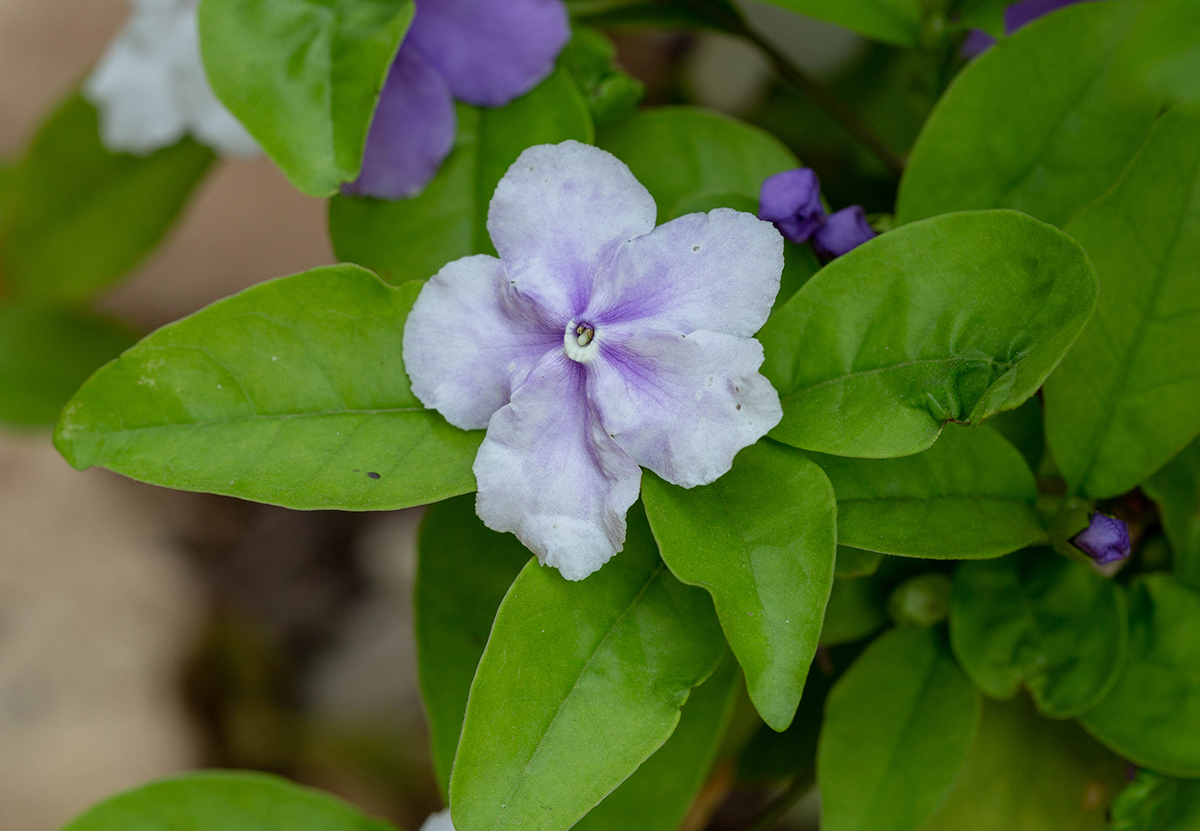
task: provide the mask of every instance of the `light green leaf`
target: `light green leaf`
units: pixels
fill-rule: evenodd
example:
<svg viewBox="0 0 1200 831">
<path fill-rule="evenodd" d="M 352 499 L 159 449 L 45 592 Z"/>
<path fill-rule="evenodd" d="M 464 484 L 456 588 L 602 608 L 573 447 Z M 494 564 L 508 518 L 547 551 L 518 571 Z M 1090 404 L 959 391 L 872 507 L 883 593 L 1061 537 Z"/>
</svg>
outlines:
<svg viewBox="0 0 1200 831">
<path fill-rule="evenodd" d="M 95 370 L 133 344 L 136 338 L 127 330 L 114 322 L 77 311 L 45 309 L 0 305 L 0 403 L 0 423 L 18 427 L 53 427 L 63 407 L 80 386 Z"/>
<path fill-rule="evenodd" d="M 947 421 L 976 424 L 1001 411 L 1015 408 L 1033 395 L 1081 331 L 1094 307 L 1097 280 L 1083 250 L 1062 232 L 1015 211 L 987 211 L 943 216 L 893 230 L 831 262 L 778 311 L 757 336 L 767 353 L 763 371 L 780 393 L 785 416 L 771 436 L 796 447 L 836 455 L 877 458 L 910 455 L 930 447 Z"/>
<path fill-rule="evenodd" d="M 930 117 L 913 152 L 900 189 L 896 221 L 906 223 L 949 212 L 997 207 L 1017 209 L 1061 227 L 1081 208 L 1107 191 L 1143 142 L 1159 110 L 1160 99 L 1125 88 L 1111 70 L 1113 60 L 1136 12 L 1137 4 L 1124 2 L 1085 2 L 1044 17 L 1002 41 L 962 70 Z"/>
<path fill-rule="evenodd" d="M 1087 711 L 1108 693 L 1124 665 L 1128 644 L 1128 617 L 1122 588 L 1082 563 L 1067 559 L 1044 547 L 994 561 L 961 564 L 955 576 L 951 615 L 951 639 L 956 656 L 977 687 L 994 698 L 1012 699 L 1023 685 L 1029 689 L 1041 713 L 1053 718 L 1068 718 Z"/>
<path fill-rule="evenodd" d="M 877 571 L 884 555 L 880 552 L 868 551 L 838 544 L 835 568 L 835 577 L 850 578 L 871 575 Z"/>
<path fill-rule="evenodd" d="M 1044 539 L 1046 532 L 1034 506 L 1037 496 L 1036 481 L 1020 453 L 991 427 L 947 427 L 932 448 L 917 455 L 894 459 L 859 459 L 813 454 L 813 458 L 829 476 L 837 496 L 839 541 L 844 545 L 893 555 L 947 559 L 975 559 L 1001 556 Z"/>
<path fill-rule="evenodd" d="M 1200 239 L 1200 110 L 1179 107 L 1165 115 L 1116 187 L 1101 200 L 1083 211 L 1066 228 L 1087 250 L 1102 285 L 1095 316 L 1045 387 L 1046 433 L 1053 456 L 1071 489 L 1095 498 L 1111 497 L 1130 490 L 1169 460 L 1200 433 Z"/>
<path fill-rule="evenodd" d="M 620 124 L 599 133 L 598 145 L 624 161 L 657 201 L 659 223 L 677 215 L 676 206 L 685 199 L 694 200 L 699 197 L 739 195 L 757 202 L 763 181 L 771 175 L 801 166 L 794 154 L 776 138 L 761 129 L 706 110 L 681 107 L 660 107 L 641 111 Z"/>
<path fill-rule="evenodd" d="M 39 131 L 23 161 L 11 173 L 8 208 L 0 214 L 0 269 L 13 296 L 39 303 L 82 300 L 127 274 L 163 239 L 215 158 L 210 149 L 188 139 L 144 157 L 109 153 L 100 142 L 96 109 L 81 97 L 73 96 L 60 107 Z"/>
<path fill-rule="evenodd" d="M 973 739 L 980 714 L 980 698 L 934 629 L 893 629 L 876 640 L 837 683 L 828 697 L 818 756 L 818 780 L 822 797 L 822 830 L 829 831 L 911 831 L 931 817 L 946 800 L 956 781 Z"/>
<path fill-rule="evenodd" d="M 1148 771 L 1139 771 L 1135 780 L 1123 790 L 1112 807 L 1112 831 L 1192 831 L 1200 826 L 1200 780 L 1170 778 Z"/>
<path fill-rule="evenodd" d="M 857 32 L 869 38 L 896 45 L 909 47 L 917 45 L 920 37 L 923 13 L 921 0 L 767 0 L 777 5 L 799 13 L 829 21 Z"/>
<path fill-rule="evenodd" d="M 985 702 L 978 734 L 955 788 L 938 815 L 920 827 L 920 831 L 1107 831 L 1105 812 L 1123 783 L 1124 763 L 1097 744 L 1072 721 L 1052 721 L 1039 717 L 1027 698 L 1022 696 L 1008 703 Z"/>
<path fill-rule="evenodd" d="M 726 637 L 743 668 L 749 694 L 764 721 L 779 731 L 792 721 L 816 647 L 833 578 L 837 533 L 833 490 L 822 471 L 798 451 L 769 442 L 761 442 L 740 452 L 730 472 L 708 486 L 686 489 L 668 483 L 648 471 L 643 478 L 642 492 L 650 522 L 664 560 L 678 578 L 689 585 L 701 586 L 711 594 Z"/>
<path fill-rule="evenodd" d="M 1113 690 L 1096 706 L 1079 719 L 1090 733 L 1114 751 L 1140 765 L 1164 774 L 1200 778 L 1200 654 L 1200 639 L 1196 635 L 1196 623 L 1200 618 L 1200 592 L 1162 572 L 1137 578 L 1129 587 L 1129 656 Z"/>
<path fill-rule="evenodd" d="M 365 269 L 342 265 L 315 270 L 255 286 L 152 334 L 89 380 L 66 407 L 55 437 L 56 446 L 77 469 L 99 465 L 142 481 L 174 488 L 223 494 L 300 509 L 387 510 L 435 501 L 474 490 L 471 466 L 483 433 L 462 431 L 448 425 L 436 412 L 424 410 L 411 392 L 400 356 L 404 322 L 421 286 L 415 282 L 394 290 Z"/>
<path fill-rule="evenodd" d="M 1164 529 L 1170 542 L 1173 554 L 1173 569 L 1182 580 L 1200 588 L 1200 440 L 1189 445 L 1174 459 L 1143 484 L 1145 492 L 1158 503 Z"/>
<path fill-rule="evenodd" d="M 710 599 L 703 591 L 680 583 L 660 560 L 643 513 L 636 507 L 630 513 L 625 550 L 588 579 L 574 583 L 564 580 L 556 570 L 530 563 L 510 590 L 500 609 L 472 687 L 450 787 L 453 818 L 457 831 L 491 831 L 536 827 L 545 831 L 565 831 L 627 778 L 673 734 L 691 690 L 712 673 L 726 648 Z"/>
<path fill-rule="evenodd" d="M 102 802 L 63 827 L 61 831 L 248 831 L 395 831 L 390 824 L 367 817 L 349 805 L 319 792 L 299 787 L 277 777 L 254 773 L 230 772 L 203 772 L 147 785 Z"/>
<path fill-rule="evenodd" d="M 332 196 L 342 183 L 355 179 L 361 167 L 367 133 L 387 74 L 411 22 L 415 8 L 412 0 L 203 0 L 199 15 L 201 48 L 209 79 L 218 98 L 241 122 L 298 189 L 312 196 Z"/>
<path fill-rule="evenodd" d="M 818 644 L 825 647 L 858 641 L 882 628 L 888 619 L 885 604 L 886 596 L 884 582 L 873 575 L 850 578 L 837 577 L 834 581 L 826 610 Z"/>
<path fill-rule="evenodd" d="M 478 253 L 496 254 L 486 231 L 487 212 L 496 185 L 523 150 L 532 145 L 556 143 L 571 139 L 587 142 L 594 140 L 588 106 L 565 70 L 558 70 L 535 90 L 500 109 L 484 109 L 460 106 L 458 144 L 435 178 L 417 198 L 395 201 L 339 196 L 330 201 L 329 227 L 338 258 L 372 268 L 390 283 L 399 284 L 411 279 L 427 279 L 452 260 Z"/>
</svg>

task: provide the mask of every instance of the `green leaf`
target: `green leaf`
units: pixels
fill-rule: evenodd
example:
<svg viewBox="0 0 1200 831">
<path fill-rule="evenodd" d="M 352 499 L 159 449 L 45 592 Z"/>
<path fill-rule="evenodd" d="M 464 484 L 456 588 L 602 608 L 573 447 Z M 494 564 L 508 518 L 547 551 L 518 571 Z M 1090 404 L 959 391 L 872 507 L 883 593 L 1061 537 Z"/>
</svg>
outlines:
<svg viewBox="0 0 1200 831">
<path fill-rule="evenodd" d="M 133 344 L 135 338 L 129 331 L 114 322 L 77 311 L 31 308 L 19 306 L 0 306 L 0 414 L 0 423 L 20 427 L 53 427 L 63 407 L 80 386 L 95 370 Z"/>
<path fill-rule="evenodd" d="M 740 687 L 740 677 L 736 660 L 728 652 L 710 678 L 696 688 L 683 708 L 679 724 L 669 740 L 615 790 L 573 827 L 573 831 L 676 831 L 686 816 L 712 765 L 731 717 Z"/>
<path fill-rule="evenodd" d="M 368 130 L 385 80 L 415 12 L 413 0 L 203 0 L 199 14 L 201 48 L 208 77 L 218 98 L 241 122 L 298 189 L 312 196 L 330 196 L 359 173 Z"/>
<path fill-rule="evenodd" d="M 955 789 L 935 818 L 921 826 L 920 831 L 1108 831 L 1104 812 L 1122 785 L 1125 763 L 1105 751 L 1072 721 L 1050 721 L 1039 717 L 1027 698 L 1023 696 L 1003 704 L 985 700 L 979 730 Z"/>
<path fill-rule="evenodd" d="M 1119 68 L 1128 72 L 1145 83 L 1150 89 L 1173 98 L 1190 101 L 1200 100 L 1200 8 L 1191 0 L 1155 0 L 1142 4 L 1143 11 L 1131 32 L 1120 60 Z"/>
<path fill-rule="evenodd" d="M 1200 781 L 1170 778 L 1148 771 L 1139 771 L 1135 780 L 1123 790 L 1112 807 L 1112 831 L 1189 831 L 1200 826 Z"/>
<path fill-rule="evenodd" d="M 896 220 L 902 224 L 953 211 L 1001 207 L 1019 210 L 1061 227 L 1082 207 L 1108 191 L 1144 140 L 1159 110 L 1160 98 L 1127 90 L 1111 72 L 1114 57 L 1136 12 L 1137 3 L 1088 3 L 1064 9 L 1026 26 L 968 65 L 957 77 L 929 119 L 912 154 L 899 194 Z"/>
<path fill-rule="evenodd" d="M 767 782 L 798 776 L 810 781 L 815 781 L 818 738 L 824 715 L 824 705 L 835 678 L 831 659 L 827 666 L 815 663 L 810 668 L 803 695 L 794 720 L 787 730 L 780 733 L 763 724 L 742 750 L 738 762 L 737 776 L 740 781 Z"/>
<path fill-rule="evenodd" d="M 519 827 L 566 831 L 672 736 L 691 690 L 711 674 L 726 649 L 711 602 L 704 592 L 678 582 L 660 560 L 643 513 L 636 507 L 630 513 L 625 550 L 589 579 L 571 584 L 555 570 L 530 563 L 510 590 L 500 609 L 472 687 L 450 787 L 456 831 L 500 831 Z"/>
<path fill-rule="evenodd" d="M 837 554 L 835 566 L 835 577 L 849 578 L 872 575 L 877 571 L 884 555 L 879 552 L 868 551 L 839 544 L 837 550 Z"/>
<path fill-rule="evenodd" d="M 818 778 L 822 799 L 822 831 L 911 831 L 932 816 L 945 801 L 959 775 L 979 721 L 980 699 L 935 629 L 893 629 L 877 639 L 839 681 L 829 695 L 818 755 Z"/>
<path fill-rule="evenodd" d="M 430 277 L 452 260 L 478 253 L 496 254 L 486 231 L 487 210 L 497 184 L 523 150 L 532 145 L 562 142 L 571 139 L 587 142 L 593 141 L 593 128 L 585 101 L 565 70 L 559 70 L 532 92 L 501 109 L 484 109 L 459 106 L 459 132 L 456 147 L 435 178 L 417 198 L 395 201 L 339 196 L 330 201 L 329 224 L 335 251 L 339 259 L 370 267 L 392 284 Z"/>
<path fill-rule="evenodd" d="M 1144 491 L 1158 503 L 1163 526 L 1173 551 L 1173 569 L 1181 579 L 1200 588 L 1200 441 L 1195 441 L 1183 450 L 1179 455 L 1143 484 Z"/>
<path fill-rule="evenodd" d="M 1005 20 L 1005 9 L 1009 4 L 1009 0 L 960 0 L 955 9 L 957 17 L 955 23 L 963 28 L 979 28 L 998 39 L 1005 36 L 1006 32 Z"/>
<path fill-rule="evenodd" d="M 632 115 L 645 93 L 645 85 L 620 69 L 616 64 L 617 50 L 612 41 L 599 31 L 585 27 L 576 27 L 572 38 L 560 56 L 559 64 L 569 72 L 587 102 L 593 121 L 598 125 L 606 125 L 618 122 Z"/>
<path fill-rule="evenodd" d="M 641 111 L 631 118 L 599 133 L 598 145 L 624 161 L 657 201 L 659 223 L 678 215 L 675 206 L 686 199 L 693 200 L 700 196 L 738 195 L 752 199 L 757 203 L 763 181 L 771 175 L 801 166 L 794 154 L 776 138 L 761 129 L 706 110 L 681 107 L 659 107 Z"/>
<path fill-rule="evenodd" d="M 1037 496 L 1036 482 L 1021 454 L 993 429 L 987 426 L 946 428 L 933 447 L 917 455 L 893 459 L 858 459 L 812 454 L 832 482 L 837 498 L 839 543 L 857 548 L 901 556 L 946 559 L 996 558 L 1041 540 L 1047 535 L 1034 507 Z"/>
<path fill-rule="evenodd" d="M 1095 316 L 1045 387 L 1046 431 L 1053 457 L 1071 489 L 1095 498 L 1112 497 L 1133 488 L 1169 460 L 1200 433 L 1200 309 L 1200 272 L 1195 265 L 1200 257 L 1200 110 L 1179 107 L 1165 115 L 1116 187 L 1101 200 L 1083 211 L 1066 228 L 1084 246 L 1097 270 L 1101 288 Z"/>
<path fill-rule="evenodd" d="M 345 265 L 318 269 L 256 286 L 153 333 L 90 379 L 66 407 L 54 439 L 59 450 L 78 469 L 99 465 L 141 481 L 181 489 L 223 494 L 300 509 L 388 510 L 435 501 L 474 490 L 471 466 L 483 433 L 453 429 L 436 412 L 424 410 L 411 392 L 400 354 L 404 322 L 421 286 L 415 282 L 394 290 L 365 269 Z"/>
<path fill-rule="evenodd" d="M 1033 397 L 1016 409 L 1000 413 L 988 421 L 989 426 L 993 427 L 1021 452 L 1031 470 L 1037 471 L 1042 462 L 1045 452 L 1044 420 L 1041 403 L 1037 397 Z"/>
<path fill-rule="evenodd" d="M 878 458 L 911 455 L 932 446 L 946 421 L 977 424 L 996 413 L 1016 407 L 1033 395 L 1084 327 L 1095 302 L 1096 278 L 1083 250 L 1062 232 L 1014 211 L 989 211 L 943 216 L 893 230 L 833 261 L 807 283 L 757 334 L 767 354 L 762 371 L 780 392 L 785 417 L 770 436 L 799 448 L 835 455 Z"/>
<path fill-rule="evenodd" d="M 163 239 L 215 158 L 212 151 L 188 138 L 145 157 L 109 153 L 100 142 L 96 109 L 81 97 L 73 96 L 60 107 L 39 131 L 22 162 L 12 171 L 7 211 L 0 213 L 0 269 L 13 296 L 39 303 L 82 300 L 127 274 Z"/>
<path fill-rule="evenodd" d="M 1085 712 L 1107 695 L 1124 665 L 1128 644 L 1128 617 L 1122 589 L 1085 564 L 1067 559 L 1043 547 L 998 560 L 962 564 L 955 575 L 951 615 L 951 640 L 956 656 L 977 687 L 994 698 L 1012 699 L 1023 685 L 1028 688 L 1041 713 L 1053 718 L 1068 718 Z"/>
<path fill-rule="evenodd" d="M 669 484 L 648 471 L 643 477 L 642 493 L 650 523 L 666 563 L 681 582 L 705 588 L 711 594 L 726 637 L 743 668 L 750 697 L 766 724 L 783 731 L 793 718 L 816 647 L 833 578 L 837 533 L 833 490 L 821 470 L 800 452 L 767 441 L 742 450 L 729 473 L 707 486 L 688 489 Z"/>
<path fill-rule="evenodd" d="M 147 785 L 104 801 L 61 829 L 65 831 L 227 831 L 395 831 L 390 824 L 367 817 L 349 805 L 317 791 L 299 787 L 277 777 L 254 773 L 230 772 L 203 772 Z"/>
<path fill-rule="evenodd" d="M 1090 733 L 1116 752 L 1142 766 L 1171 776 L 1200 777 L 1200 656 L 1200 638 L 1196 638 L 1196 623 L 1200 618 L 1200 592 L 1161 572 L 1137 578 L 1129 587 L 1129 658 L 1111 693 L 1079 719 Z"/>
<path fill-rule="evenodd" d="M 414 598 L 414 627 L 418 653 L 419 680 L 429 722 L 434 767 L 443 796 L 447 795 L 450 775 L 463 723 L 469 691 L 502 599 L 532 555 L 513 535 L 493 532 L 476 516 L 474 495 L 466 495 L 431 506 L 424 519 L 418 540 L 418 562 Z"/>
<path fill-rule="evenodd" d="M 858 641 L 882 628 L 888 619 L 885 606 L 886 595 L 883 581 L 873 575 L 860 577 L 835 579 L 826 609 L 819 644 L 825 647 Z"/>
<path fill-rule="evenodd" d="M 900 46 L 916 46 L 920 38 L 923 14 L 921 0 L 767 0 L 775 4 L 796 12 L 828 21 L 852 30 L 872 39 Z"/>
</svg>

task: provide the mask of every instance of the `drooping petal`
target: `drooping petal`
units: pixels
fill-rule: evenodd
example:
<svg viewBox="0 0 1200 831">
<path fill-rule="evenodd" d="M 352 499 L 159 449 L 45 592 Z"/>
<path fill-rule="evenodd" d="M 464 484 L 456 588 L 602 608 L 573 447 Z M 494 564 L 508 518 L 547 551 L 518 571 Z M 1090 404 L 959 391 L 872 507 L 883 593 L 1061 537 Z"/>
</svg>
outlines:
<svg viewBox="0 0 1200 831">
<path fill-rule="evenodd" d="M 359 178 L 342 189 L 347 194 L 395 200 L 415 196 L 431 181 L 454 146 L 457 129 L 457 119 L 450 90 L 444 78 L 425 61 L 417 51 L 406 46 L 400 51 L 389 72 L 369 131 Z"/>
<path fill-rule="evenodd" d="M 476 511 L 487 527 L 503 532 L 513 532 L 546 565 L 558 568 L 567 580 L 580 580 L 597 570 L 624 546 L 627 510 L 639 498 L 641 469 L 604 431 L 594 408 L 588 403 L 584 367 L 558 353 L 543 360 L 513 393 L 511 402 L 494 415 L 473 467 L 478 484 Z"/>
<path fill-rule="evenodd" d="M 729 471 L 736 453 L 760 439 L 783 418 L 778 393 L 758 371 L 765 357 L 758 341 L 703 330 L 684 334 L 662 331 L 646 331 L 634 326 L 606 327 L 602 359 L 589 363 L 588 390 L 604 428 L 635 461 L 672 483 L 686 487 L 708 484 Z"/>
<path fill-rule="evenodd" d="M 570 37 L 567 11 L 561 0 L 421 0 L 405 44 L 417 48 L 447 80 L 455 98 L 481 106 L 499 107 L 530 91 L 553 70 L 556 58 Z"/>
<path fill-rule="evenodd" d="M 783 263 L 783 239 L 772 225 L 748 213 L 719 208 L 707 214 L 691 214 L 679 218 L 621 246 L 610 267 L 604 269 L 597 279 L 594 299 L 585 316 L 593 323 L 641 321 L 653 327 L 686 333 L 701 329 L 749 338 L 764 325 L 779 289 Z"/>
<path fill-rule="evenodd" d="M 855 205 L 843 209 L 828 216 L 825 222 L 814 234 L 813 241 L 817 253 L 826 258 L 835 258 L 843 255 L 874 238 L 876 234 L 867 221 L 864 210 L 861 206 Z"/>
<path fill-rule="evenodd" d="M 562 331 L 548 326 L 531 303 L 510 291 L 503 264 L 496 258 L 479 254 L 449 263 L 423 287 L 407 319 L 403 340 L 404 360 L 414 393 L 424 405 L 441 413 L 451 425 L 465 429 L 483 429 L 494 413 L 509 402 L 510 394 L 548 351 L 562 349 Z"/>
<path fill-rule="evenodd" d="M 489 207 L 488 230 L 517 292 L 539 298 L 545 308 L 558 312 L 562 326 L 587 307 L 597 270 L 611 258 L 620 244 L 653 231 L 656 220 L 656 203 L 623 162 L 603 150 L 573 141 L 558 144 L 534 146 L 525 150 L 499 183 Z"/>
</svg>

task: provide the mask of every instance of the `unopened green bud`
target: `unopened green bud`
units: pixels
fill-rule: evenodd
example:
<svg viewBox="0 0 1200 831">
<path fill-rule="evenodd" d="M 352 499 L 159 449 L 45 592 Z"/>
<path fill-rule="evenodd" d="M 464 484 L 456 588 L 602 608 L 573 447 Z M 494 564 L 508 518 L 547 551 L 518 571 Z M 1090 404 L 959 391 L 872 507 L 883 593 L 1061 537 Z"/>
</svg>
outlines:
<svg viewBox="0 0 1200 831">
<path fill-rule="evenodd" d="M 897 626 L 908 628 L 933 626 L 946 618 L 948 614 L 951 600 L 951 581 L 946 575 L 939 573 L 928 573 L 907 580 L 894 590 L 888 602 L 888 613 Z"/>
</svg>

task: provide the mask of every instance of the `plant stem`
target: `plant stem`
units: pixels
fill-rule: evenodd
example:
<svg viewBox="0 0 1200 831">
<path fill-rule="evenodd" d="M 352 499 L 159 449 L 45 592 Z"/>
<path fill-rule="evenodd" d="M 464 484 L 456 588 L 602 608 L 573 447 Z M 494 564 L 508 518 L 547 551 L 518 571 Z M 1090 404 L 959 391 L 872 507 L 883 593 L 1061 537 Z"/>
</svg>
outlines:
<svg viewBox="0 0 1200 831">
<path fill-rule="evenodd" d="M 747 831 L 771 831 L 778 823 L 810 789 L 813 783 L 811 777 L 800 774 L 794 777 L 786 789 L 777 796 L 768 804 Z"/>
</svg>

